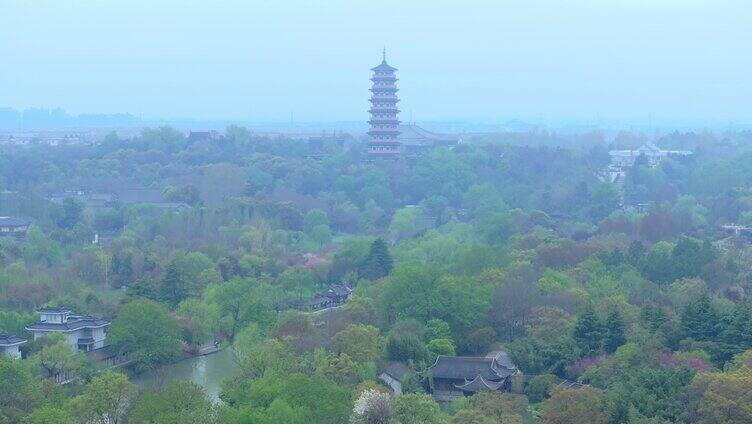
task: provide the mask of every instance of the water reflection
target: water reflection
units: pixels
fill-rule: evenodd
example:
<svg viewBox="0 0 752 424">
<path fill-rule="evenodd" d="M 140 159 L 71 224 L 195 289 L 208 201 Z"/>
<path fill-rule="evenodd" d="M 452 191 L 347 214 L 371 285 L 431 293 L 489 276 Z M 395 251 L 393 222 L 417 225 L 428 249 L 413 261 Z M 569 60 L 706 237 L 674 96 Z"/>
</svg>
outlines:
<svg viewBox="0 0 752 424">
<path fill-rule="evenodd" d="M 203 387 L 209 397 L 218 399 L 221 382 L 225 379 L 232 377 L 236 373 L 237 366 L 231 349 L 224 349 L 212 355 L 196 357 L 165 366 L 158 371 L 145 373 L 132 377 L 132 381 L 140 388 L 147 389 L 157 389 L 171 381 L 180 380 L 191 380 Z"/>
</svg>

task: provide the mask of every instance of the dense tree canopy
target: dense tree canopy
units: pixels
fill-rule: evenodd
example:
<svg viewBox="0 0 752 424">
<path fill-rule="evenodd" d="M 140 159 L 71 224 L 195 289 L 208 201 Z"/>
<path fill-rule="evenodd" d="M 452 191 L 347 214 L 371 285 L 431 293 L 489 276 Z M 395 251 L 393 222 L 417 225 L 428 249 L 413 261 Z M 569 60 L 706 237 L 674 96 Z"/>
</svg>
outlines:
<svg viewBox="0 0 752 424">
<path fill-rule="evenodd" d="M 347 135 L 317 147 L 293 137 L 265 137 L 233 125 L 215 140 L 197 140 L 171 128 L 155 128 L 127 137 L 113 133 L 89 145 L 0 144 L 0 216 L 28 217 L 33 223 L 23 235 L 0 237 L 0 331 L 32 339 L 26 327 L 39 320 L 36 308 L 61 305 L 81 314 L 112 320 L 105 342 L 134 360 L 127 374 L 158 373 L 161 366 L 191 355 L 229 348 L 232 375 L 221 384 L 219 403 L 193 382 L 174 382 L 154 390 L 135 387 L 124 374 L 111 373 L 55 335 L 21 345 L 22 360 L 0 359 L 0 423 L 148 422 L 153 423 L 529 423 L 747 423 L 752 328 L 749 230 L 734 225 L 752 225 L 752 138 L 748 132 L 635 134 L 529 132 L 467 135 L 458 146 L 433 148 L 402 161 L 367 163 L 360 140 Z M 503 390 L 472 395 L 439 407 L 425 370 L 440 355 L 483 355 L 504 350 L 525 376 L 511 378 Z M 648 141 L 667 149 L 692 150 L 693 155 L 666 157 L 656 164 L 641 155 L 615 184 L 606 173 L 610 149 L 636 148 Z M 378 376 L 390 366 L 404 371 L 401 395 L 395 395 Z M 329 298 L 346 288 L 354 290 L 343 305 Z M 64 388 L 49 379 L 62 373 L 72 378 Z"/>
</svg>

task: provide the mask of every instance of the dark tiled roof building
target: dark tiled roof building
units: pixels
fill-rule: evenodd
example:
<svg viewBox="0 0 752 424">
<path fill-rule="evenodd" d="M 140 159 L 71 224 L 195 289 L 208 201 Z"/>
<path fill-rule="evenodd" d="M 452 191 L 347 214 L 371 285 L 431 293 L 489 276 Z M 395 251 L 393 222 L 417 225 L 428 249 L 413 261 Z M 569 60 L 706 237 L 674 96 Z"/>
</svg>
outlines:
<svg viewBox="0 0 752 424">
<path fill-rule="evenodd" d="M 466 395 L 471 395 L 480 391 L 502 390 L 508 387 L 509 377 L 519 372 L 504 352 L 495 352 L 494 354 L 484 357 L 461 357 L 439 356 L 433 365 L 421 373 L 428 381 L 432 393 L 437 400 L 446 401 Z"/>
</svg>

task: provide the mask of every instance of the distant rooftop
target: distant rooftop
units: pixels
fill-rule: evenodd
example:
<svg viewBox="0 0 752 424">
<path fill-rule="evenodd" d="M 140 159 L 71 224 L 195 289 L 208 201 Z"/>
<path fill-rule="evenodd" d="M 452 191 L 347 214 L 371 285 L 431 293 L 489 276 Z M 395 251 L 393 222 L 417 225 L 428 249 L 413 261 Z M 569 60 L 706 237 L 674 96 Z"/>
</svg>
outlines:
<svg viewBox="0 0 752 424">
<path fill-rule="evenodd" d="M 1 216 L 0 219 L 0 226 L 5 227 L 22 227 L 27 226 L 31 224 L 31 220 L 26 218 L 18 217 Z"/>
<path fill-rule="evenodd" d="M 6 347 L 18 345 L 26 343 L 26 339 L 20 337 L 0 330 L 0 346 Z"/>
<path fill-rule="evenodd" d="M 43 307 L 36 310 L 40 313 L 52 314 L 63 313 L 72 313 L 72 312 L 69 308 L 63 307 Z"/>
<path fill-rule="evenodd" d="M 89 316 L 72 316 L 64 323 L 40 322 L 27 326 L 26 329 L 30 331 L 50 331 L 69 332 L 84 328 L 98 328 L 110 325 L 110 321 Z"/>
<path fill-rule="evenodd" d="M 442 134 L 430 131 L 414 124 L 400 124 L 399 127 L 400 134 L 398 136 L 398 140 L 403 143 L 408 145 L 413 144 L 417 145 L 424 144 L 433 144 L 437 143 L 442 144 L 456 144 L 459 140 L 459 136 L 448 134 Z"/>
</svg>

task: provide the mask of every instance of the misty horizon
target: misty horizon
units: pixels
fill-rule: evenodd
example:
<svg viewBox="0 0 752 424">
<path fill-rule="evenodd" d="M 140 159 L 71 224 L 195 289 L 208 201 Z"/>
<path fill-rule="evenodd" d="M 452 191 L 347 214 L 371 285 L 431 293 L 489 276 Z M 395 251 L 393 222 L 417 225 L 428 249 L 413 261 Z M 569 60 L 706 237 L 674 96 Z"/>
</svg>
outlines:
<svg viewBox="0 0 752 424">
<path fill-rule="evenodd" d="M 0 76 L 0 105 L 19 109 L 60 107 L 72 115 L 126 113 L 149 121 L 189 119 L 208 122 L 291 122 L 327 122 L 365 122 L 370 68 L 381 62 L 381 49 L 386 45 L 388 62 L 398 68 L 402 121 L 530 120 L 580 122 L 617 121 L 632 124 L 687 122 L 738 124 L 752 119 L 746 103 L 752 95 L 752 58 L 745 52 L 750 6 L 738 1 L 599 2 L 580 0 L 563 5 L 541 0 L 522 4 L 477 1 L 466 5 L 386 2 L 356 7 L 340 0 L 323 5 L 294 0 L 275 5 L 226 1 L 210 6 L 191 3 L 161 2 L 157 5 L 141 1 L 86 7 L 84 2 L 41 2 L 4 4 L 0 23 L 8 35 L 0 50 L 11 65 Z"/>
</svg>

